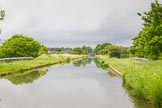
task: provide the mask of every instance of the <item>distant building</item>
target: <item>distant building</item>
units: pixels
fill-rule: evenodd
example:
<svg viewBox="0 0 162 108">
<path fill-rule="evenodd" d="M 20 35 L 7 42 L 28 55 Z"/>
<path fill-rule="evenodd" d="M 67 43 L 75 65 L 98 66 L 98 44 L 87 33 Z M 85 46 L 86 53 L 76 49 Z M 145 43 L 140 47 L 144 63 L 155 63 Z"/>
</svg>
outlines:
<svg viewBox="0 0 162 108">
<path fill-rule="evenodd" d="M 55 51 L 49 50 L 48 51 L 48 55 L 55 54 Z"/>
</svg>

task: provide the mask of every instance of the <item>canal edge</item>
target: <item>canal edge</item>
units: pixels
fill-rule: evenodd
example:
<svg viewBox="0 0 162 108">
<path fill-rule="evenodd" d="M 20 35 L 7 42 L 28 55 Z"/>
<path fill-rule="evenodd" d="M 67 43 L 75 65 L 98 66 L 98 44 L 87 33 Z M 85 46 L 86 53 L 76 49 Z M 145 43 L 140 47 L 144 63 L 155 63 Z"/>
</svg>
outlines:
<svg viewBox="0 0 162 108">
<path fill-rule="evenodd" d="M 16 71 L 5 73 L 0 73 L 0 77 L 1 77 L 12 74 L 18 72 L 22 72 L 29 71 L 37 69 L 46 67 L 57 64 L 64 63 L 67 61 L 58 61 L 60 62 L 55 62 L 41 65 L 35 66 L 30 68 L 18 70 Z M 80 57 L 71 59 L 73 61 L 85 58 L 83 57 Z"/>
<path fill-rule="evenodd" d="M 121 77 L 123 76 L 122 73 L 115 68 L 111 65 L 108 65 L 109 68 L 114 72 Z"/>
</svg>

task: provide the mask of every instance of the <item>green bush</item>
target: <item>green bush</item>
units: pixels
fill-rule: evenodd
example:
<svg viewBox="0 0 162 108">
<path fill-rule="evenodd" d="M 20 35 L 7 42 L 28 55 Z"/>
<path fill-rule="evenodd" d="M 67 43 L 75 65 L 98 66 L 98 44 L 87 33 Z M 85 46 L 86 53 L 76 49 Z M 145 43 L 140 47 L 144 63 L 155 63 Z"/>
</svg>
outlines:
<svg viewBox="0 0 162 108">
<path fill-rule="evenodd" d="M 9 39 L 5 42 L 3 44 L 0 49 L 1 53 L 0 51 L 0 55 L 1 59 L 3 57 L 36 57 L 42 54 L 43 53 L 47 52 L 47 48 L 46 47 L 42 45 L 38 42 L 33 39 L 23 35 L 15 34 L 17 35 L 14 35 Z"/>
</svg>

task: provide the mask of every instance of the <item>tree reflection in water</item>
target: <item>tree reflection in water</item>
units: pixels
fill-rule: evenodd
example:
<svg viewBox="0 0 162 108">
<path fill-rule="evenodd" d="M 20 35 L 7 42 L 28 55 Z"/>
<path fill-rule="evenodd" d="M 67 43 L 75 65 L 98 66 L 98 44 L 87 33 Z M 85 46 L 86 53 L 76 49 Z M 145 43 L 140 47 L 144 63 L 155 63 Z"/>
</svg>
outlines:
<svg viewBox="0 0 162 108">
<path fill-rule="evenodd" d="M 104 70 L 108 70 L 108 66 L 107 65 L 103 65 L 103 63 L 102 63 L 96 58 L 95 57 L 94 62 L 98 68 L 100 68 Z"/>
<path fill-rule="evenodd" d="M 36 80 L 42 76 L 46 74 L 48 68 L 43 68 L 39 69 L 33 70 L 32 71 L 18 72 L 8 75 L 4 76 L 3 78 L 4 78 L 10 81 L 14 84 L 17 85 L 24 84 L 33 83 L 34 80 Z"/>
<path fill-rule="evenodd" d="M 73 65 L 76 67 L 86 66 L 87 64 L 91 64 L 93 60 L 93 58 L 84 58 L 73 62 Z"/>
<path fill-rule="evenodd" d="M 108 67 L 107 65 L 103 65 L 97 58 L 83 58 L 85 59 L 81 59 L 73 62 L 73 65 L 76 67 L 86 66 L 87 64 L 91 64 L 94 60 L 95 65 L 99 68 L 104 69 L 102 70 L 107 70 L 108 72 L 108 75 L 112 77 L 116 77 L 116 74 L 112 73 L 114 72 L 108 71 Z"/>
<path fill-rule="evenodd" d="M 112 77 L 117 77 L 117 75 L 113 72 L 112 72 L 108 69 L 108 65 L 106 65 L 102 63 L 97 59 L 94 59 L 94 62 L 98 68 L 100 68 L 104 70 L 106 70 L 109 72 L 107 74 Z M 108 71 L 108 70 L 109 70 L 110 71 Z"/>
<path fill-rule="evenodd" d="M 9 75 L 3 76 L 2 78 L 6 79 L 12 82 L 13 84 L 18 85 L 33 83 L 34 81 L 38 79 L 42 76 L 44 76 L 48 71 L 46 70 L 50 67 L 45 67 L 47 68 L 42 68 L 30 71 L 21 72 L 17 72 Z M 109 76 L 112 77 L 116 76 L 113 72 L 109 71 L 108 72 L 108 67 L 107 65 L 103 65 L 100 61 L 95 58 L 83 58 L 85 59 L 78 60 L 73 62 L 73 65 L 78 67 L 82 66 L 86 66 L 87 64 L 91 64 L 94 60 L 95 65 L 99 68 L 103 69 L 107 71 Z M 133 96 L 131 93 L 131 89 L 130 89 L 126 86 L 124 82 L 123 83 L 123 87 L 125 90 L 127 92 L 134 103 L 135 106 L 133 107 L 138 108 L 154 108 L 150 106 L 147 102 L 143 101 L 142 100 L 138 98 Z M 60 66 L 60 64 L 56 65 L 52 65 L 55 66 Z M 62 65 L 64 65 L 63 63 Z"/>
<path fill-rule="evenodd" d="M 47 73 L 47 69 L 50 67 L 45 67 L 47 68 L 42 68 L 34 70 L 21 72 L 18 72 L 1 77 L 4 78 L 10 81 L 14 84 L 17 85 L 24 84 L 33 83 L 34 81 L 35 80 L 36 80 Z M 73 65 L 76 67 L 87 66 L 85 65 L 91 64 L 94 60 L 94 62 L 98 68 L 101 68 L 105 70 L 108 70 L 108 66 L 107 65 L 103 65 L 100 61 L 95 58 L 82 58 L 84 59 L 77 60 L 73 62 Z M 108 72 L 108 75 L 113 77 L 116 76 L 114 73 L 110 72 Z M 58 64 L 60 65 L 64 65 L 65 63 L 63 64 Z M 52 65 L 55 66 L 59 66 L 57 65 Z"/>
<path fill-rule="evenodd" d="M 0 77 L 2 79 L 6 79 L 12 82 L 13 84 L 18 85 L 27 84 L 32 83 L 36 80 L 40 78 L 40 77 L 45 75 L 46 74 L 49 67 L 43 67 L 45 68 L 41 68 L 28 71 L 19 72 L 15 72 L 11 74 L 3 76 L 4 77 Z M 56 65 L 51 65 L 51 67 L 57 67 L 61 65 L 67 64 L 69 62 L 64 62 L 66 63 L 54 64 Z"/>
</svg>

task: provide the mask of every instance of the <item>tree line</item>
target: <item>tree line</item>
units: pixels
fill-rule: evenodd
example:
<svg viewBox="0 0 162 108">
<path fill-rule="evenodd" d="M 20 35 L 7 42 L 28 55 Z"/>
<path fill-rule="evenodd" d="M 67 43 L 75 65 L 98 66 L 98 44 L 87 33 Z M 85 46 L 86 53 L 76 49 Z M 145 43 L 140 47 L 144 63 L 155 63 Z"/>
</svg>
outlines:
<svg viewBox="0 0 162 108">
<path fill-rule="evenodd" d="M 95 47 L 94 52 L 96 55 L 108 55 L 110 57 L 124 58 L 129 57 L 129 54 L 128 49 L 129 48 L 125 47 L 114 45 L 110 43 L 102 43 L 104 44 L 99 44 Z"/>
<path fill-rule="evenodd" d="M 124 57 L 128 57 L 128 55 L 127 48 L 126 48 L 119 46 L 113 45 L 109 43 L 98 44 L 94 49 L 89 46 L 85 46 L 85 45 L 81 47 L 69 48 L 63 48 L 65 47 L 58 48 L 54 47 L 52 48 L 48 48 L 45 46 L 36 41 L 28 36 L 17 34 L 15 34 L 9 39 L 4 42 L 0 47 L 0 58 L 15 57 L 37 57 L 42 54 L 47 54 L 48 51 L 52 51 L 57 54 L 62 54 L 66 53 L 73 54 L 97 54 L 108 55 L 111 57 L 117 57 L 119 58 Z"/>
<path fill-rule="evenodd" d="M 80 54 L 78 55 L 82 54 L 86 54 L 93 53 L 93 48 L 89 47 L 91 46 L 85 46 L 85 45 L 81 47 L 67 48 L 63 47 L 57 48 L 58 47 L 48 48 L 50 52 L 51 51 L 53 52 L 51 53 L 62 54 L 66 53 L 71 54 Z"/>
<path fill-rule="evenodd" d="M 52 53 L 61 54 L 65 53 L 74 54 L 88 54 L 103 55 L 109 55 L 109 57 L 125 58 L 130 56 L 129 55 L 128 49 L 129 48 L 115 45 L 113 45 L 110 43 L 101 43 L 103 44 L 98 44 L 93 50 L 93 48 L 89 46 L 85 46 L 85 45 L 81 47 L 69 48 L 65 48 L 63 47 L 59 48 L 53 47 L 55 48 L 49 48 L 50 51 L 55 51 Z"/>
<path fill-rule="evenodd" d="M 73 48 L 70 48 L 66 47 L 68 48 L 62 47 L 51 47 L 53 48 L 49 48 L 47 49 L 51 52 L 50 53 L 62 54 L 66 54 L 64 53 L 68 54 L 71 53 L 72 49 Z"/>
<path fill-rule="evenodd" d="M 158 3 L 158 0 L 155 0 L 155 2 L 151 3 L 151 8 L 149 11 L 142 13 L 143 14 L 139 13 L 137 14 L 142 18 L 143 22 L 143 27 L 139 32 L 138 36 L 136 36 L 133 40 L 133 45 L 128 48 L 129 47 L 125 47 L 114 45 L 110 43 L 108 43 L 98 44 L 94 49 L 88 46 L 77 47 L 73 48 L 63 48 L 65 47 L 57 48 L 47 48 L 46 46 L 42 45 L 38 42 L 33 39 L 28 37 L 29 36 L 19 35 L 20 34 L 15 35 L 10 39 L 5 42 L 4 42 L 2 46 L 0 46 L 0 58 L 7 57 L 25 57 L 29 56 L 36 57 L 40 55 L 40 54 L 47 53 L 47 50 L 51 50 L 56 52 L 59 53 L 67 53 L 67 52 L 71 54 L 88 54 L 93 53 L 97 55 L 101 54 L 102 55 L 109 55 L 109 57 L 115 57 L 119 58 L 133 56 L 147 58 L 152 60 L 156 60 L 162 57 L 162 5 Z M 0 21 L 4 19 L 5 14 L 5 10 L 0 10 Z"/>
</svg>

